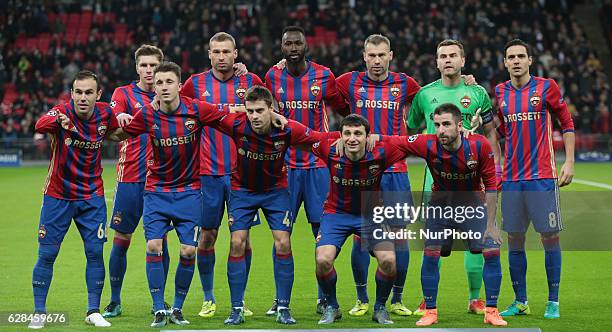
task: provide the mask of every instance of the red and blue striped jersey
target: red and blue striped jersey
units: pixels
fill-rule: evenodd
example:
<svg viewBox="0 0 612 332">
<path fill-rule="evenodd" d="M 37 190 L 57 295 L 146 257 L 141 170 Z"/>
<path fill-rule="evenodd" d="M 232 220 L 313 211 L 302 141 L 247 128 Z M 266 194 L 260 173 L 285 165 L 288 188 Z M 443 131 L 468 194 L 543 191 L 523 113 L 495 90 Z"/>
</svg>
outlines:
<svg viewBox="0 0 612 332">
<path fill-rule="evenodd" d="M 466 138 L 461 135 L 461 147 L 455 151 L 448 151 L 439 143 L 435 134 L 422 134 L 409 136 L 383 136 L 383 141 L 387 142 L 394 148 L 408 154 L 424 158 L 432 174 L 433 182 L 432 191 L 461 191 L 468 192 L 493 191 L 497 190 L 495 175 L 494 155 L 486 137 L 475 133 Z"/>
<path fill-rule="evenodd" d="M 148 134 L 152 143 L 153 153 L 153 162 L 149 167 L 146 181 L 145 190 L 153 192 L 181 192 L 200 189 L 199 168 L 199 146 L 202 127 L 206 125 L 214 125 L 225 116 L 229 115 L 229 111 L 219 111 L 218 106 L 186 97 L 182 97 L 178 108 L 169 114 L 159 110 L 155 110 L 149 105 L 144 106 L 134 117 L 129 125 L 123 128 L 126 133 L 132 136 L 140 135 L 144 133 Z"/>
<path fill-rule="evenodd" d="M 152 157 L 152 153 L 151 146 L 146 134 L 122 141 L 118 144 L 119 152 L 119 156 L 116 168 L 117 174 L 117 182 L 140 183 L 146 181 L 147 163 Z M 115 115 L 122 113 L 133 115 L 141 108 L 145 105 L 150 104 L 155 95 L 155 91 L 145 91 L 138 87 L 137 82 L 135 81 L 127 85 L 116 88 L 112 96 L 110 105 Z"/>
<path fill-rule="evenodd" d="M 328 128 L 327 111 L 326 106 L 331 106 L 333 110 L 342 113 L 346 111 L 347 105 L 344 99 L 339 93 L 336 87 L 335 76 L 329 68 L 308 60 L 308 68 L 302 75 L 297 77 L 290 74 L 286 68 L 278 69 L 275 65 L 269 69 L 265 76 L 266 86 L 272 93 L 279 105 L 279 110 L 286 118 L 294 120 L 316 131 L 327 132 Z M 325 163 L 308 151 L 290 148 L 285 158 L 287 165 L 291 168 L 305 169 L 325 167 Z"/>
<path fill-rule="evenodd" d="M 244 99 L 247 89 L 254 85 L 263 85 L 263 83 L 257 75 L 250 73 L 240 76 L 234 76 L 226 81 L 221 81 L 216 78 L 211 70 L 193 75 L 186 81 L 181 90 L 181 94 L 190 98 L 198 99 L 212 104 L 229 105 L 240 105 L 244 104 Z M 200 175 L 225 175 L 230 174 L 234 171 L 236 164 L 235 156 L 236 150 L 235 145 L 230 137 L 211 127 L 204 127 L 202 131 L 200 149 Z"/>
<path fill-rule="evenodd" d="M 390 72 L 385 80 L 379 82 L 370 79 L 365 72 L 352 71 L 341 75 L 336 81 L 338 89 L 343 96 L 348 102 L 351 113 L 361 114 L 369 121 L 371 128 L 371 133 L 385 135 L 407 135 L 407 130 L 405 120 L 409 105 L 420 88 L 417 82 L 411 77 L 403 73 Z M 407 172 L 407 166 L 405 161 L 401 160 L 387 170 L 387 172 Z"/>
<path fill-rule="evenodd" d="M 313 145 L 312 152 L 325 162 L 330 172 L 330 189 L 324 205 L 324 212 L 329 214 L 344 213 L 357 215 L 362 213 L 362 193 L 380 191 L 380 184 L 384 171 L 399 161 L 406 158 L 406 154 L 384 142 L 378 142 L 372 152 L 366 152 L 363 158 L 358 161 L 352 161 L 345 156 L 339 157 L 336 152 L 336 147 L 332 145 L 335 139 L 327 139 Z"/>
<path fill-rule="evenodd" d="M 241 190 L 255 192 L 263 192 L 271 190 L 287 188 L 287 170 L 284 164 L 284 157 L 290 145 L 312 144 L 326 138 L 339 137 L 339 132 L 328 133 L 315 131 L 291 119 L 283 130 L 272 126 L 270 134 L 261 135 L 254 132 L 247 117 L 246 113 L 238 113 L 229 116 L 220 122 L 220 129 L 234 139 L 237 149 L 237 165 L 236 172 L 232 173 L 231 186 L 232 190 Z"/>
<path fill-rule="evenodd" d="M 552 114 L 558 118 L 561 124 L 562 132 L 574 132 L 573 121 L 561 94 L 559 87 L 554 80 L 532 76 L 529 81 L 522 89 L 516 89 L 509 81 L 497 85 L 495 89 L 496 100 L 499 109 L 497 113 L 500 120 L 500 130 L 506 138 L 502 181 L 514 181 L 557 178 L 555 159 L 552 140 Z"/>
<path fill-rule="evenodd" d="M 93 114 L 89 120 L 81 120 L 76 114 L 72 100 L 68 103 L 55 106 L 38 120 L 35 126 L 37 132 L 49 134 L 51 143 L 50 162 L 48 173 L 43 189 L 44 194 L 61 200 L 83 200 L 104 195 L 101 160 L 101 147 L 106 133 L 115 130 L 118 126 L 117 120 L 108 104 L 97 102 L 94 107 Z M 61 113 L 65 114 L 70 120 L 72 126 L 71 130 L 65 130 L 57 123 L 57 116 Z"/>
</svg>

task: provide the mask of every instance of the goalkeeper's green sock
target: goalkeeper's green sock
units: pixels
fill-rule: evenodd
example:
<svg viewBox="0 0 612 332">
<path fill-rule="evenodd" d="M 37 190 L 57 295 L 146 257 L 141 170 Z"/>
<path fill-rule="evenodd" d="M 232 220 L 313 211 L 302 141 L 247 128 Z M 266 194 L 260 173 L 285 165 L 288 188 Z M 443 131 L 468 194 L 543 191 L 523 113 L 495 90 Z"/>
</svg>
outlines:
<svg viewBox="0 0 612 332">
<path fill-rule="evenodd" d="M 469 300 L 478 299 L 480 296 L 480 291 L 482 287 L 482 275 L 483 271 L 484 259 L 482 254 L 473 254 L 468 251 L 464 251 L 464 264 L 467 275 L 469 290 Z"/>
</svg>

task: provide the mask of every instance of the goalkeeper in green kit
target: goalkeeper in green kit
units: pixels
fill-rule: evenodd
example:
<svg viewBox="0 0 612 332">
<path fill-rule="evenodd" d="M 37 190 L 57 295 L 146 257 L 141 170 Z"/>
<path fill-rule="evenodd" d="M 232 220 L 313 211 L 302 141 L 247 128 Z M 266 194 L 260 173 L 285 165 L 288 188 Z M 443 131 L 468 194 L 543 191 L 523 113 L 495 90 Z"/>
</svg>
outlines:
<svg viewBox="0 0 612 332">
<path fill-rule="evenodd" d="M 460 72 L 465 63 L 465 57 L 463 45 L 459 41 L 447 39 L 438 44 L 436 58 L 437 67 L 442 75 L 440 79 L 421 88 L 414 98 L 408 116 L 408 128 L 418 129 L 424 120 L 426 124 L 426 132 L 430 134 L 435 133 L 433 115 L 435 108 L 445 103 L 451 103 L 459 107 L 462 113 L 463 127 L 474 132 L 482 122 L 484 133 L 493 149 L 496 171 L 496 176 L 499 185 L 501 178 L 501 171 L 500 162 L 501 150 L 497 139 L 493 117 L 494 116 L 489 95 L 481 85 L 466 85 Z M 468 279 L 469 291 L 469 299 L 468 312 L 479 314 L 484 314 L 486 304 L 480 298 L 480 292 L 482 285 L 482 276 L 484 260 L 482 254 L 475 254 L 465 251 L 464 261 Z M 431 191 L 433 181 L 430 171 L 426 168 L 423 192 L 425 197 L 426 193 Z M 418 315 L 423 315 L 425 308 L 425 303 L 424 300 L 413 314 Z"/>
</svg>

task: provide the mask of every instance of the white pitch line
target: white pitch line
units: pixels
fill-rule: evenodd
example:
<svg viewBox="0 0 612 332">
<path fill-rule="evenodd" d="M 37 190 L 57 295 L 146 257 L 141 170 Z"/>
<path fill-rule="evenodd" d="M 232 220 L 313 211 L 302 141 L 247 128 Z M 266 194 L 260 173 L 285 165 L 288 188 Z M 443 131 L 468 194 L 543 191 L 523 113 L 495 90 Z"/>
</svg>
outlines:
<svg viewBox="0 0 612 332">
<path fill-rule="evenodd" d="M 595 187 L 597 187 L 605 189 L 612 190 L 612 185 L 596 182 L 585 180 L 578 179 L 574 178 L 573 181 L 579 184 L 589 185 Z"/>
</svg>

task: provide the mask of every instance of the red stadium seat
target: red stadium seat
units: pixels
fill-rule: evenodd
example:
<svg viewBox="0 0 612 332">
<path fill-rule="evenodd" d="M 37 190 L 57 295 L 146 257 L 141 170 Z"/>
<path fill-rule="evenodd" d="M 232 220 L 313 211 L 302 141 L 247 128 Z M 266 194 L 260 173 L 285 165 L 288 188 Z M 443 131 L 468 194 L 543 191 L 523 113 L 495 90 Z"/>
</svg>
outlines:
<svg viewBox="0 0 612 332">
<path fill-rule="evenodd" d="M 68 14 L 62 13 L 63 14 L 59 14 L 59 19 L 62 24 L 62 25 L 66 26 L 68 21 Z"/>
<path fill-rule="evenodd" d="M 78 26 L 80 19 L 80 14 L 78 13 L 72 13 L 68 15 L 68 19 L 67 24 L 68 27 L 73 26 Z"/>
<path fill-rule="evenodd" d="M 104 22 L 105 13 L 96 13 L 93 17 L 93 23 L 100 25 Z"/>
<path fill-rule="evenodd" d="M 329 30 L 325 32 L 324 39 L 326 44 L 332 44 L 337 43 L 338 40 L 337 33 L 338 32 Z"/>
<path fill-rule="evenodd" d="M 56 19 L 58 19 L 58 18 L 57 14 L 56 14 L 52 12 L 51 12 L 47 14 L 47 18 L 49 23 L 52 24 L 54 24 Z"/>
<path fill-rule="evenodd" d="M 19 34 L 17 38 L 15 44 L 15 48 L 24 48 L 26 47 L 27 39 L 24 34 Z"/>
<path fill-rule="evenodd" d="M 82 12 L 80 20 L 80 22 L 81 26 L 84 22 L 87 23 L 91 24 L 93 17 L 93 12 L 90 10 L 86 10 Z"/>
<path fill-rule="evenodd" d="M 314 36 L 306 36 L 306 41 L 309 46 L 315 46 L 315 40 L 316 40 Z"/>
<path fill-rule="evenodd" d="M 38 42 L 38 38 L 36 37 L 29 37 L 31 38 L 27 38 L 26 47 L 25 47 L 27 52 L 31 52 L 35 50 L 37 47 Z"/>
</svg>

